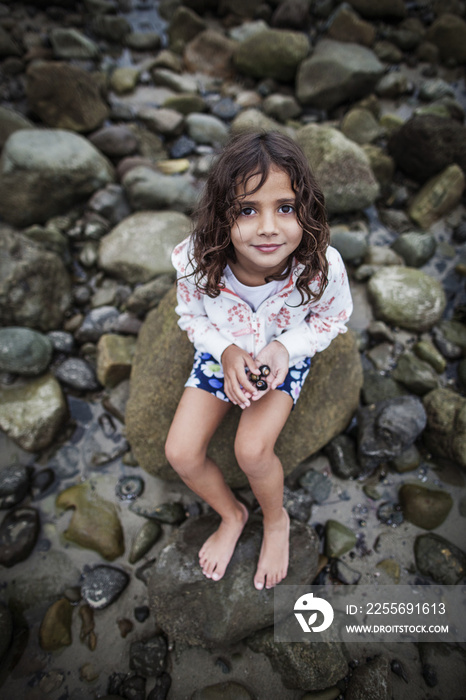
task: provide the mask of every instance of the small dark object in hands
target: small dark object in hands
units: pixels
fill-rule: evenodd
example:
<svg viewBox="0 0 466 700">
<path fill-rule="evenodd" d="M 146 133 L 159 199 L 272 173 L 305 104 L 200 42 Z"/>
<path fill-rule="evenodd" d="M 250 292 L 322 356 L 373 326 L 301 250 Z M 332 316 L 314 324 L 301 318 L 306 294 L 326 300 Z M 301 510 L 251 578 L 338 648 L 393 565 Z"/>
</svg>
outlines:
<svg viewBox="0 0 466 700">
<path fill-rule="evenodd" d="M 254 383 L 256 387 L 259 391 L 265 391 L 267 388 L 267 383 L 265 379 L 270 373 L 270 369 L 267 365 L 263 365 L 259 368 L 260 372 L 260 376 L 254 373 L 250 373 L 249 377 L 250 381 Z"/>
</svg>

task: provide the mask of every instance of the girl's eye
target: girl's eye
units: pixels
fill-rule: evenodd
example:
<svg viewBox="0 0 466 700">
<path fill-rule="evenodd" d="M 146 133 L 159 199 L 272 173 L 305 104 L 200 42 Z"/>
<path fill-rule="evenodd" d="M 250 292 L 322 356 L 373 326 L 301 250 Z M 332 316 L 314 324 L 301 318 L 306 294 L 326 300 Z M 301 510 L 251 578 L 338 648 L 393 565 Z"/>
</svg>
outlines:
<svg viewBox="0 0 466 700">
<path fill-rule="evenodd" d="M 281 206 L 279 211 L 285 214 L 289 214 L 295 211 L 293 206 L 288 204 L 285 204 Z"/>
<path fill-rule="evenodd" d="M 255 210 L 251 207 L 246 207 L 242 209 L 241 210 L 241 215 L 246 216 L 246 217 L 249 216 L 253 215 L 255 212 Z"/>
</svg>

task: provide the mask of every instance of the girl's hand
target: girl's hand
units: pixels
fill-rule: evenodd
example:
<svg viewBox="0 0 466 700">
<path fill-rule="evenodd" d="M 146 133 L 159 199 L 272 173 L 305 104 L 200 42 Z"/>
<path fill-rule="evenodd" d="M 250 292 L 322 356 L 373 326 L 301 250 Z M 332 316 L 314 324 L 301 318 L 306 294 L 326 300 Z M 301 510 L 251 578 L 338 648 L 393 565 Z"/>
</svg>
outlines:
<svg viewBox="0 0 466 700">
<path fill-rule="evenodd" d="M 257 400 L 261 395 L 265 395 L 270 389 L 275 390 L 285 379 L 288 372 L 289 354 L 286 348 L 278 341 L 272 341 L 259 353 L 255 359 L 258 366 L 264 365 L 268 365 L 270 369 L 270 374 L 266 379 L 268 386 L 267 390 L 261 392 L 257 392 L 258 396 L 253 396 L 251 400 Z"/>
<path fill-rule="evenodd" d="M 239 406 L 244 409 L 250 405 L 250 399 L 254 399 L 259 392 L 249 380 L 245 371 L 247 367 L 252 373 L 259 373 L 259 368 L 257 364 L 248 353 L 237 346 L 233 344 L 226 348 L 222 354 L 221 359 L 224 375 L 224 387 L 225 393 L 231 402 Z"/>
</svg>

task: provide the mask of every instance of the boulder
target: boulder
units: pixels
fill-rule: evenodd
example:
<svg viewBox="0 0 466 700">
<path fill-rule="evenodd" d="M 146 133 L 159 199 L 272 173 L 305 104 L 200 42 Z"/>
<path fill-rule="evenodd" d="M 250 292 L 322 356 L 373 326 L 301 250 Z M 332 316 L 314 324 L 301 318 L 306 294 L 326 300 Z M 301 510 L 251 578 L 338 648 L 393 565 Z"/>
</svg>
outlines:
<svg viewBox="0 0 466 700">
<path fill-rule="evenodd" d="M 4 326 L 25 326 L 43 331 L 48 331 L 59 327 L 71 302 L 71 283 L 69 275 L 64 264 L 58 255 L 39 246 L 26 237 L 3 226 L 0 230 L 0 312 Z"/>
<path fill-rule="evenodd" d="M 363 150 L 359 145 L 347 138 L 335 128 L 313 124 L 308 124 L 297 131 L 297 140 L 305 154 L 324 194 L 328 211 L 332 214 L 338 214 L 366 208 L 374 202 L 379 193 L 379 186 L 371 169 L 368 158 Z"/>
<path fill-rule="evenodd" d="M 376 30 L 374 26 L 359 17 L 358 14 L 345 4 L 341 4 L 336 10 L 329 21 L 328 36 L 332 39 L 339 41 L 350 42 L 363 45 L 369 47 L 373 45 L 376 35 Z"/>
<path fill-rule="evenodd" d="M 298 67 L 308 54 L 310 48 L 308 39 L 304 33 L 285 30 L 267 29 L 240 42 L 234 54 L 234 64 L 240 72 L 255 78 L 270 78 L 285 82 L 293 80 Z"/>
<path fill-rule="evenodd" d="M 52 341 L 46 336 L 29 328 L 17 327 L 7 327 L 0 329 L 0 371 L 33 376 L 38 375 L 45 371 L 49 364 L 52 356 Z"/>
<path fill-rule="evenodd" d="M 167 294 L 158 307 L 149 314 L 140 332 L 133 365 L 130 396 L 126 413 L 127 435 L 135 455 L 141 466 L 153 475 L 169 480 L 179 479 L 165 459 L 164 446 L 170 424 L 192 367 L 194 347 L 177 325 L 177 316 L 175 312 L 175 288 Z M 290 473 L 303 459 L 316 452 L 346 427 L 357 407 L 362 380 L 362 370 L 355 337 L 349 332 L 337 337 L 325 351 L 313 358 L 309 378 L 305 384 L 299 400 L 277 442 L 277 453 L 282 461 L 286 475 Z M 234 487 L 245 485 L 247 481 L 237 464 L 234 455 L 233 444 L 241 409 L 233 406 L 211 442 L 210 455 L 220 465 L 228 483 Z"/>
<path fill-rule="evenodd" d="M 36 379 L 28 381 L 18 381 L 13 384 L 4 386 L 0 390 L 0 428 L 25 450 L 34 452 L 48 447 L 53 441 L 58 431 L 64 424 L 68 416 L 67 405 L 58 381 L 51 374 L 46 374 Z"/>
<path fill-rule="evenodd" d="M 237 544 L 235 551 L 224 576 L 220 581 L 214 582 L 203 575 L 198 559 L 198 553 L 203 544 L 219 524 L 218 516 L 212 514 L 195 519 L 190 519 L 176 531 L 166 547 L 161 551 L 153 568 L 149 586 L 149 601 L 158 624 L 173 642 L 208 647 L 235 643 L 251 634 L 274 623 L 274 594 L 272 589 L 259 591 L 254 588 L 253 581 L 259 555 L 262 537 L 262 523 L 258 517 L 251 516 Z M 318 539 L 313 529 L 303 524 L 292 520 L 290 532 L 290 564 L 285 583 L 289 585 L 300 585 L 312 580 L 316 576 L 318 553 Z"/>
<path fill-rule="evenodd" d="M 427 417 L 427 426 L 423 436 L 424 441 L 429 450 L 436 456 L 445 457 L 457 463 L 466 469 L 466 399 L 449 389 L 439 388 L 428 393 L 423 399 Z"/>
<path fill-rule="evenodd" d="M 416 565 L 419 570 L 423 575 L 431 577 L 435 582 L 444 585 L 455 585 L 460 583 L 464 578 L 466 574 L 466 553 L 451 542 L 436 534 L 432 533 L 418 536 L 415 541 L 414 550 Z"/>
<path fill-rule="evenodd" d="M 87 37 L 81 32 L 72 28 L 62 28 L 56 27 L 50 33 L 50 38 L 55 58 L 67 60 L 73 59 L 90 60 L 97 59 L 100 53 L 98 45 Z"/>
<path fill-rule="evenodd" d="M 426 183 L 414 198 L 409 209 L 410 216 L 422 229 L 427 229 L 443 216 L 451 211 L 461 200 L 465 185 L 465 176 L 463 170 L 456 164 L 452 164 L 443 171 Z"/>
<path fill-rule="evenodd" d="M 21 129 L 28 129 L 34 127 L 33 123 L 22 114 L 12 109 L 0 106 L 0 149 L 2 149 L 7 140 L 12 133 Z"/>
<path fill-rule="evenodd" d="M 371 19 L 383 18 L 392 19 L 403 19 L 407 14 L 407 9 L 404 0 L 378 0 L 375 3 L 371 0 L 349 0 L 349 4 L 362 16 Z"/>
<path fill-rule="evenodd" d="M 388 149 L 400 169 L 409 176 L 419 182 L 423 183 L 439 173 L 454 162 L 466 172 L 466 127 L 455 120 L 433 115 L 415 115 L 398 129 L 394 131 L 388 142 Z"/>
<path fill-rule="evenodd" d="M 192 176 L 188 174 L 165 175 L 155 171 L 150 167 L 141 165 L 133 168 L 123 177 L 123 184 L 129 202 L 133 210 L 168 209 L 188 213 L 193 210 L 198 198 L 198 193 L 193 182 Z"/>
<path fill-rule="evenodd" d="M 223 79 L 230 78 L 234 75 L 233 60 L 233 55 L 236 43 L 218 32 L 211 29 L 207 29 L 197 35 L 194 39 L 189 42 L 184 51 L 184 62 L 188 71 L 195 73 L 201 73 Z"/>
<path fill-rule="evenodd" d="M 462 64 L 466 63 L 466 22 L 459 15 L 446 12 L 441 14 L 437 18 L 429 28 L 425 38 L 439 49 L 440 56 L 443 61 L 447 61 L 452 60 L 458 63 Z"/>
<path fill-rule="evenodd" d="M 30 64 L 27 74 L 26 92 L 30 108 L 47 126 L 79 132 L 87 132 L 100 127 L 108 116 L 110 110 L 101 95 L 100 83 L 89 72 L 67 63 L 43 61 Z"/>
<path fill-rule="evenodd" d="M 298 100 L 303 104 L 326 110 L 331 109 L 349 100 L 354 100 L 367 94 L 372 90 L 384 71 L 383 65 L 370 49 L 351 42 L 346 43 L 323 38 L 317 45 L 312 55 L 301 63 L 296 78 L 296 92 Z"/>
<path fill-rule="evenodd" d="M 113 168 L 107 159 L 91 144 L 82 136 L 60 129 L 23 129 L 12 134 L 5 144 L 0 160 L 0 215 L 8 222 L 15 226 L 23 227 L 36 223 L 41 223 L 58 214 L 62 214 L 110 182 L 114 180 Z"/>
<path fill-rule="evenodd" d="M 379 270 L 371 278 L 368 284 L 368 293 L 375 317 L 391 325 L 399 326 L 405 329 L 419 333 L 428 330 L 440 320 L 446 305 L 445 293 L 441 284 L 436 280 L 418 269 L 393 265 Z"/>
<path fill-rule="evenodd" d="M 129 283 L 146 282 L 161 274 L 174 272 L 171 263 L 171 254 L 175 246 L 187 236 L 190 228 L 190 222 L 187 216 L 181 213 L 172 211 L 158 212 L 143 211 L 133 214 L 122 221 L 106 236 L 101 239 L 99 254 L 99 265 L 104 271 Z"/>
</svg>

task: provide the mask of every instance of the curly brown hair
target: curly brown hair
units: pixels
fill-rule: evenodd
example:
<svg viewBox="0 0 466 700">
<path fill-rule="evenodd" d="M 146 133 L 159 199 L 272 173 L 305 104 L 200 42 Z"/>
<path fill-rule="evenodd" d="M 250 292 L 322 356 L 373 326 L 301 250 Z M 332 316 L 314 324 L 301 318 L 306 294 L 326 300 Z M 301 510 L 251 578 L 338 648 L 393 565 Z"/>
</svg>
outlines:
<svg viewBox="0 0 466 700">
<path fill-rule="evenodd" d="M 320 298 L 328 281 L 328 264 L 325 253 L 329 244 L 329 231 L 323 194 L 312 173 L 308 161 L 300 148 L 291 138 L 280 133 L 271 131 L 262 133 L 247 133 L 234 137 L 226 146 L 210 172 L 198 206 L 194 214 L 194 229 L 192 233 L 192 262 L 195 282 L 199 290 L 211 297 L 218 296 L 222 287 L 221 276 L 229 260 L 235 262 L 236 258 L 230 232 L 240 212 L 240 200 L 237 193 L 239 187 L 243 192 L 241 200 L 259 190 L 267 179 L 270 168 L 275 166 L 289 175 L 292 189 L 296 197 L 295 203 L 297 219 L 305 234 L 297 248 L 289 257 L 284 271 L 268 277 L 266 281 L 286 279 L 292 269 L 293 259 L 305 266 L 295 283 L 301 295 L 302 304 Z M 318 292 L 311 291 L 309 283 L 317 278 L 320 282 Z M 247 190 L 248 181 L 259 176 L 259 181 L 252 190 Z"/>
</svg>

